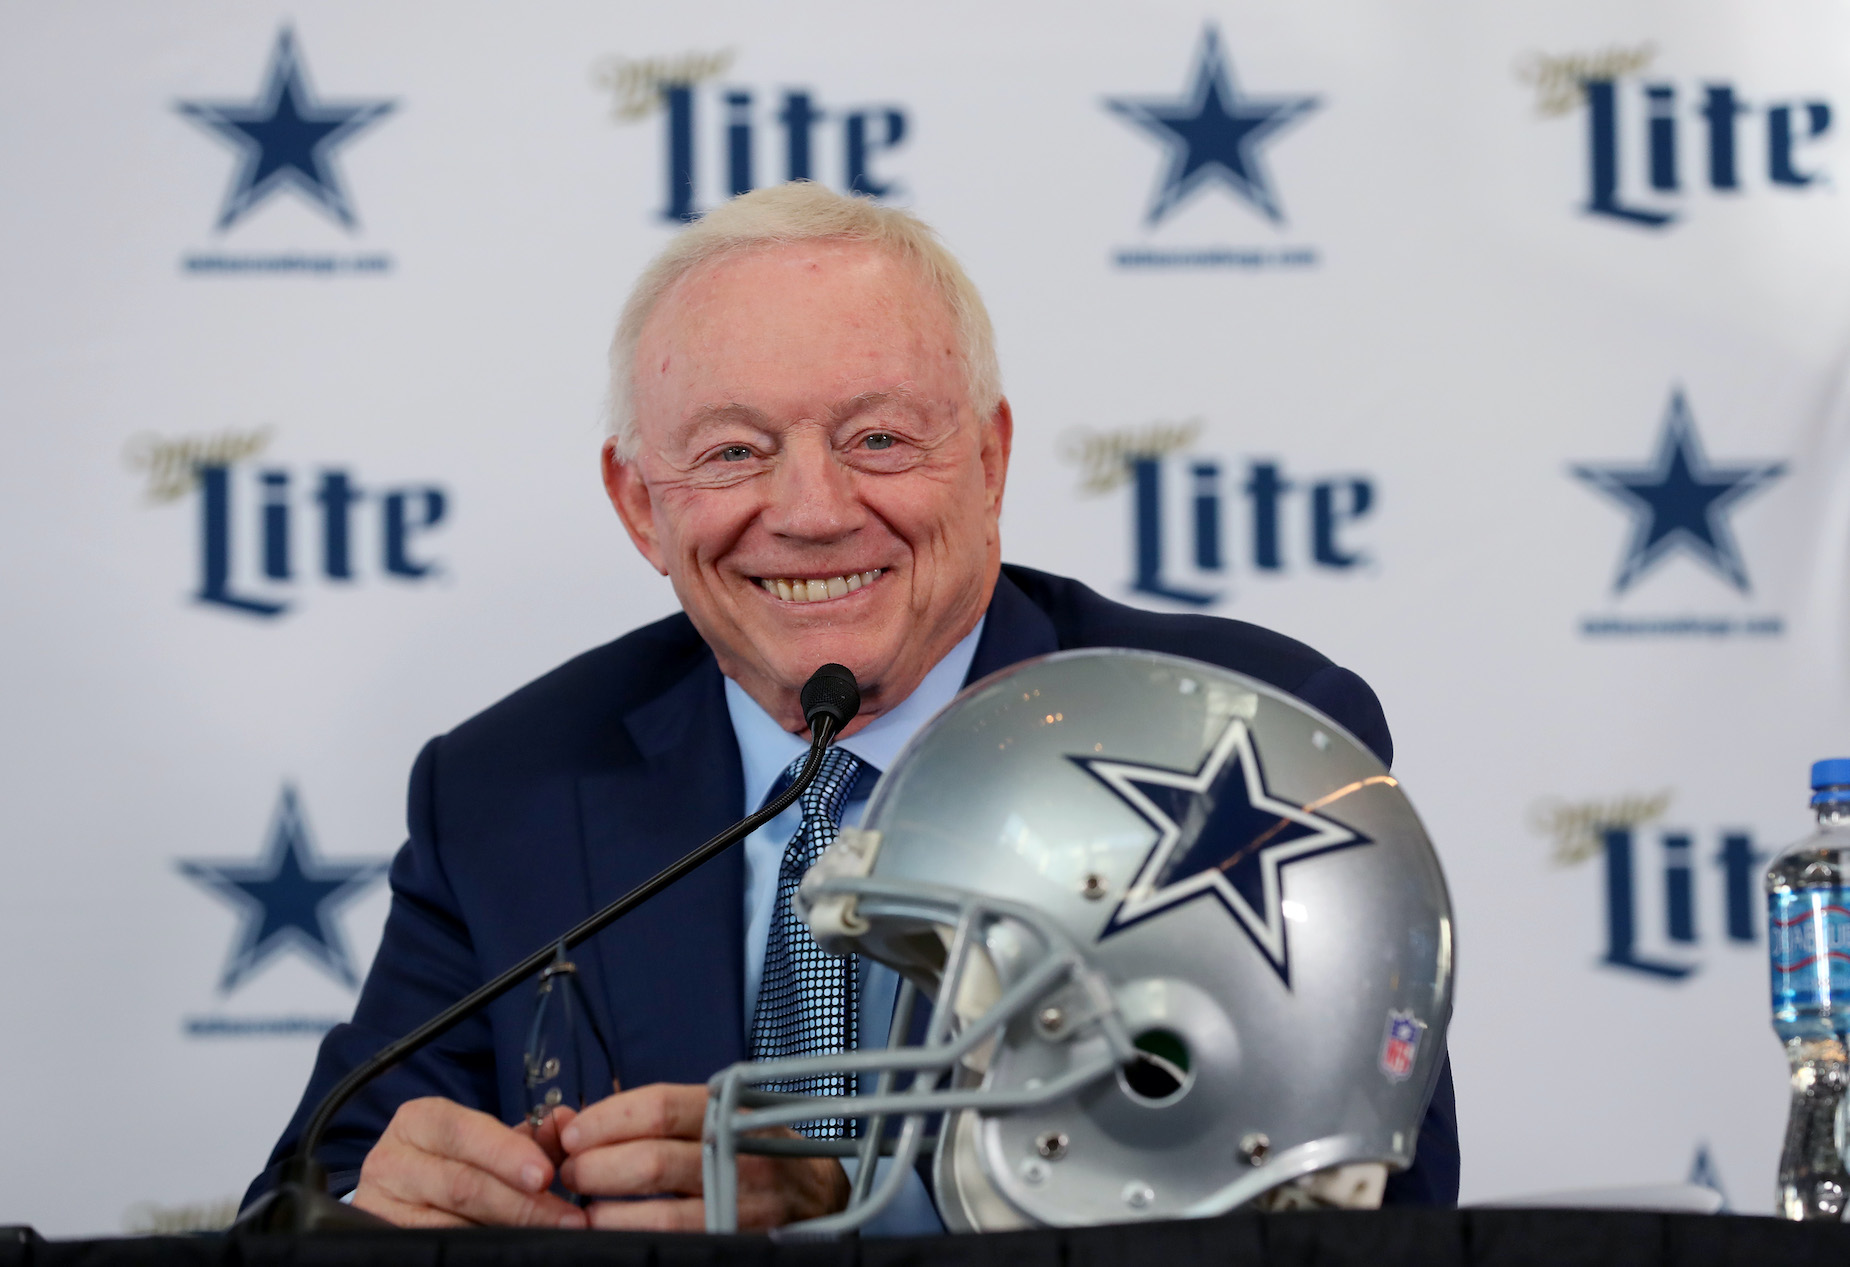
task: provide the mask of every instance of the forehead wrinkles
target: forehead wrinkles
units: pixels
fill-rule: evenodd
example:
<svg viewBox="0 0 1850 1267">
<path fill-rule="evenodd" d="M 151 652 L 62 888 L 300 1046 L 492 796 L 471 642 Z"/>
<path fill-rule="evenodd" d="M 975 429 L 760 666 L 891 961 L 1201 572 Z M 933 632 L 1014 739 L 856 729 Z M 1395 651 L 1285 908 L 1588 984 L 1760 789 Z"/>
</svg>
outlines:
<svg viewBox="0 0 1850 1267">
<path fill-rule="evenodd" d="M 906 381 L 889 388 L 869 390 L 836 402 L 826 407 L 817 418 L 803 421 L 840 422 L 887 406 L 914 407 L 916 396 L 912 382 Z M 716 401 L 699 405 L 690 410 L 688 417 L 693 421 L 739 422 L 760 427 L 769 421 L 763 412 L 749 404 L 733 401 Z"/>
<path fill-rule="evenodd" d="M 822 241 L 775 245 L 708 260 L 678 279 L 660 299 L 640 334 L 632 374 L 635 387 L 642 391 L 698 366 L 707 347 L 725 351 L 740 320 L 758 321 L 794 344 L 803 342 L 805 323 L 817 318 L 835 328 L 857 331 L 899 324 L 928 360 L 941 362 L 961 377 L 961 355 L 955 315 L 947 298 L 934 287 L 922 268 L 869 243 Z M 858 301 L 851 308 L 841 302 L 844 292 Z"/>
</svg>

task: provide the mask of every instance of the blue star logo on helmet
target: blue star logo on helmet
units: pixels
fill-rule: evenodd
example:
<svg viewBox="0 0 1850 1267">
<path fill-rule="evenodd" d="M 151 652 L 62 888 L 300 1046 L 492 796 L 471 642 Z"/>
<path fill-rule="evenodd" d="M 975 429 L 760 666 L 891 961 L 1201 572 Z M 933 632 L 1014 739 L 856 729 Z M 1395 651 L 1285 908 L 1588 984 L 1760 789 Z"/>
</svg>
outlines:
<svg viewBox="0 0 1850 1267">
<path fill-rule="evenodd" d="M 1371 843 L 1369 838 L 1308 808 L 1291 805 L 1269 793 L 1252 734 L 1244 719 L 1233 718 L 1193 772 L 1107 758 L 1075 755 L 1069 758 L 1110 789 L 1158 833 L 1154 846 L 1101 935 L 1101 940 L 1153 916 L 1204 896 L 1216 898 L 1241 926 L 1286 986 L 1290 986 L 1288 942 L 1282 870 L 1290 863 L 1327 852 Z"/>
</svg>

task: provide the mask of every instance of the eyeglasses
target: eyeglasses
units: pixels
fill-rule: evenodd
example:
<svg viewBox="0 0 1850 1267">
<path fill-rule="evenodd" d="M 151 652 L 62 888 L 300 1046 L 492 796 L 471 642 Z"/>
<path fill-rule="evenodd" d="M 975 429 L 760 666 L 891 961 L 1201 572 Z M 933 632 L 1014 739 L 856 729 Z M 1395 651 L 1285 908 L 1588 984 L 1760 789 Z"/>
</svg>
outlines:
<svg viewBox="0 0 1850 1267">
<path fill-rule="evenodd" d="M 579 1015 L 609 1070 L 615 1070 L 610 1048 L 590 1006 L 575 963 L 566 958 L 566 947 L 561 941 L 550 964 L 540 974 L 534 1012 L 525 1047 L 523 1065 L 529 1125 L 537 1130 L 558 1106 L 569 1101 L 574 1109 L 583 1109 L 585 1102 L 582 1063 L 570 1060 L 577 1047 Z"/>
</svg>

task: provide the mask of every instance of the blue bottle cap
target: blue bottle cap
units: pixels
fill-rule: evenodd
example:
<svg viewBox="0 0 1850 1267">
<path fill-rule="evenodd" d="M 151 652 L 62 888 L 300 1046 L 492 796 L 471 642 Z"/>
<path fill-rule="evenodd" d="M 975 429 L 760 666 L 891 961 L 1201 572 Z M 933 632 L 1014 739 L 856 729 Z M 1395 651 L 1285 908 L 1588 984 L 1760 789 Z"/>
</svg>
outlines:
<svg viewBox="0 0 1850 1267">
<path fill-rule="evenodd" d="M 1811 769 L 1811 786 L 1814 790 L 1813 805 L 1826 799 L 1835 800 L 1850 799 L 1850 793 L 1838 793 L 1827 798 L 1824 789 L 1837 788 L 1850 788 L 1850 758 L 1834 758 L 1815 762 Z"/>
</svg>

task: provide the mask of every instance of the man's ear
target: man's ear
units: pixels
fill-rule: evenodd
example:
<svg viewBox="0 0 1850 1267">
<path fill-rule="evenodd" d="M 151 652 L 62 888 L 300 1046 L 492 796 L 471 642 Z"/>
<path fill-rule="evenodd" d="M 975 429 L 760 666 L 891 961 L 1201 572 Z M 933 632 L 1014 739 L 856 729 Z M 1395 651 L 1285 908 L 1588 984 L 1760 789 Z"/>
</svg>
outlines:
<svg viewBox="0 0 1850 1267">
<path fill-rule="evenodd" d="M 988 508 L 992 518 L 999 516 L 1012 446 L 1012 408 L 1004 396 L 999 399 L 994 411 L 982 425 L 981 452 Z"/>
<path fill-rule="evenodd" d="M 667 575 L 656 527 L 652 497 L 636 463 L 621 459 L 616 452 L 616 441 L 613 437 L 604 444 L 601 454 L 602 476 L 608 497 L 637 549 L 662 575 Z"/>
</svg>

